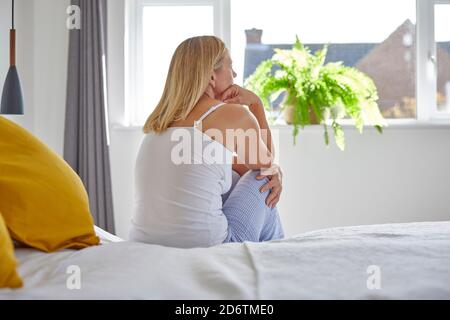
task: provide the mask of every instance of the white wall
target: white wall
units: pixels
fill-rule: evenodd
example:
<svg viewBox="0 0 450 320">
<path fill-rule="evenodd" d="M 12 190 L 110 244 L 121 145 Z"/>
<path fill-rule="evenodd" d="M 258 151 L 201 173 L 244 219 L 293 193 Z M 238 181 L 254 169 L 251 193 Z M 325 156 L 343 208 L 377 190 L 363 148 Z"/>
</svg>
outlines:
<svg viewBox="0 0 450 320">
<path fill-rule="evenodd" d="M 137 151 L 142 133 L 138 130 L 116 130 L 115 124 L 123 124 L 125 121 L 124 115 L 125 103 L 125 54 L 124 42 L 125 32 L 125 1 L 120 1 L 108 0 L 108 23 L 107 60 L 108 70 L 107 74 L 108 80 L 108 112 L 110 124 L 110 158 L 115 226 L 116 234 L 123 238 L 127 238 L 132 211 L 132 206 L 134 190 L 134 185 L 132 177 L 134 169 L 134 158 L 133 154 Z M 135 152 L 128 157 L 125 153 L 130 151 Z"/>
<path fill-rule="evenodd" d="M 15 21 L 17 48 L 16 52 L 17 58 L 17 66 L 21 82 L 24 99 L 25 116 L 7 116 L 35 134 L 61 156 L 63 152 L 65 101 L 67 66 L 68 32 L 65 24 L 67 15 L 65 10 L 70 2 L 69 0 L 16 0 Z M 11 1 L 0 1 L 0 81 L 2 88 L 9 62 L 9 34 L 11 10 Z"/>
<path fill-rule="evenodd" d="M 326 227 L 401 222 L 450 220 L 450 125 L 443 126 L 435 125 L 416 126 L 406 125 L 398 125 L 387 128 L 381 136 L 373 128 L 366 128 L 364 134 L 360 135 L 355 128 L 344 127 L 347 145 L 346 149 L 343 153 L 333 143 L 328 150 L 324 145 L 322 127 L 318 126 L 307 127 L 304 132 L 301 131 L 295 147 L 293 143 L 291 127 L 275 127 L 280 137 L 277 147 L 280 163 L 284 172 L 284 190 L 278 206 L 287 236 L 302 232 Z M 117 231 L 118 236 L 126 238 L 133 207 L 133 178 L 134 162 L 142 135 L 141 130 L 116 128 L 112 134 L 112 162 Z"/>
<path fill-rule="evenodd" d="M 34 115 L 34 124 L 35 134 L 51 147 L 54 150 L 62 156 L 63 153 L 65 111 L 68 45 L 69 30 L 66 27 L 66 20 L 68 16 L 66 13 L 66 9 L 71 0 L 33 0 L 34 4 L 34 22 L 33 26 L 34 42 L 34 107 L 36 111 Z"/>
<path fill-rule="evenodd" d="M 343 153 L 334 145 L 327 150 L 323 144 L 322 131 L 320 127 L 308 128 L 296 147 L 290 141 L 291 129 L 281 129 L 280 136 L 280 162 L 285 171 L 284 193 L 279 209 L 288 235 L 319 228 L 339 226 L 399 222 L 450 220 L 450 147 L 450 126 L 406 126 L 388 127 L 381 136 L 374 129 L 368 128 L 362 136 L 352 127 L 345 128 L 347 147 Z"/>
<path fill-rule="evenodd" d="M 109 119 L 110 123 L 124 123 L 125 121 L 124 117 L 125 95 L 124 87 L 125 85 L 125 56 L 124 42 L 125 32 L 125 0 L 108 0 L 107 5 L 107 13 L 108 17 L 107 30 L 108 37 L 107 42 L 108 88 Z"/>
<path fill-rule="evenodd" d="M 137 129 L 113 128 L 111 131 L 111 143 L 110 147 L 112 179 L 113 201 L 114 205 L 115 227 L 116 234 L 120 237 L 127 239 L 133 207 L 134 187 L 134 179 L 133 177 L 135 161 L 140 142 L 143 136 L 142 131 Z"/>
</svg>

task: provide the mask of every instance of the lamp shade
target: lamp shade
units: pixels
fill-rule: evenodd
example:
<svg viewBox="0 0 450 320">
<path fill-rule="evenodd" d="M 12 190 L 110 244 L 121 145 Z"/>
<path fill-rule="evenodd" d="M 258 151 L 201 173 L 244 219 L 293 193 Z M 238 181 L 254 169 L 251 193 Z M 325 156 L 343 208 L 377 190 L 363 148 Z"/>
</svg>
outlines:
<svg viewBox="0 0 450 320">
<path fill-rule="evenodd" d="M 16 66 L 16 34 L 14 26 L 14 0 L 12 0 L 12 25 L 10 31 L 10 66 L 9 70 L 7 74 L 2 93 L 0 110 L 0 114 L 24 114 L 23 107 L 23 99 L 21 87 L 19 77 Z"/>
<path fill-rule="evenodd" d="M 19 78 L 16 66 L 10 66 L 4 85 L 2 93 L 0 114 L 24 114 L 23 107 L 23 99 L 21 87 Z"/>
</svg>

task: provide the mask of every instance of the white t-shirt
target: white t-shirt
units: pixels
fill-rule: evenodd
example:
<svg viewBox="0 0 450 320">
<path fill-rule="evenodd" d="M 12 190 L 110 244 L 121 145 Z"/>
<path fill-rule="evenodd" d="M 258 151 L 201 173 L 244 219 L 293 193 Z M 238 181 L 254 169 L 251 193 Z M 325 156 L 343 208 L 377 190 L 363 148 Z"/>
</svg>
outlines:
<svg viewBox="0 0 450 320">
<path fill-rule="evenodd" d="M 143 138 L 137 158 L 135 170 L 135 204 L 129 240 L 182 248 L 199 247 L 207 247 L 219 244 L 226 238 L 228 225 L 227 220 L 222 211 L 222 195 L 230 189 L 232 181 L 232 163 L 233 153 L 220 143 L 194 127 L 171 127 L 159 134 L 149 133 Z"/>
</svg>

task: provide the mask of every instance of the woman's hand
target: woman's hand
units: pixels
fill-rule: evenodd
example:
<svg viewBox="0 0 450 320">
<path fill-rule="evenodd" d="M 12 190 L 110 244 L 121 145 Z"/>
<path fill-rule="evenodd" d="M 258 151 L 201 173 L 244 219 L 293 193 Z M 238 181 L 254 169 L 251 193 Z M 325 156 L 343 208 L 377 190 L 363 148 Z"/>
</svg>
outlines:
<svg viewBox="0 0 450 320">
<path fill-rule="evenodd" d="M 265 191 L 270 189 L 271 190 L 269 194 L 266 199 L 266 205 L 270 207 L 270 208 L 274 208 L 275 206 L 279 201 L 282 190 L 282 175 L 281 171 L 277 171 L 275 174 L 271 175 L 259 175 L 255 178 L 259 180 L 266 178 L 265 177 L 269 178 L 269 182 L 260 188 L 260 192 L 265 192 Z"/>
<path fill-rule="evenodd" d="M 243 88 L 235 84 L 233 84 L 224 91 L 218 99 L 222 101 L 228 103 L 232 103 L 241 104 L 249 106 L 258 105 L 262 105 L 260 98 L 256 94 L 249 90 Z"/>
</svg>

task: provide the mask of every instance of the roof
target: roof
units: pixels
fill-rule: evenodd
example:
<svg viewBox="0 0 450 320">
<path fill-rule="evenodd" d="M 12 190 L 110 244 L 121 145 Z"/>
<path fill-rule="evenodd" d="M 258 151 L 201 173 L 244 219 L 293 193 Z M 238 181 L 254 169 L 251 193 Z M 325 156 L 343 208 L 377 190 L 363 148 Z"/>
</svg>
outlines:
<svg viewBox="0 0 450 320">
<path fill-rule="evenodd" d="M 373 43 L 352 43 L 348 44 L 329 44 L 328 48 L 328 52 L 325 63 L 332 61 L 343 61 L 344 64 L 348 66 L 353 66 L 377 45 Z M 253 73 L 261 61 L 269 59 L 273 56 L 275 48 L 286 49 L 291 49 L 294 45 L 282 44 L 248 44 L 245 51 L 244 78 L 245 79 Z M 303 44 L 310 48 L 312 53 L 314 53 L 318 50 L 323 48 L 325 44 Z"/>
</svg>

